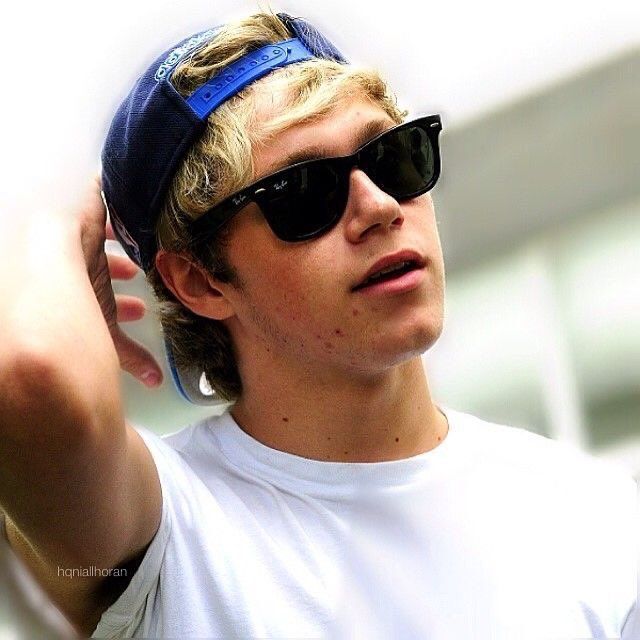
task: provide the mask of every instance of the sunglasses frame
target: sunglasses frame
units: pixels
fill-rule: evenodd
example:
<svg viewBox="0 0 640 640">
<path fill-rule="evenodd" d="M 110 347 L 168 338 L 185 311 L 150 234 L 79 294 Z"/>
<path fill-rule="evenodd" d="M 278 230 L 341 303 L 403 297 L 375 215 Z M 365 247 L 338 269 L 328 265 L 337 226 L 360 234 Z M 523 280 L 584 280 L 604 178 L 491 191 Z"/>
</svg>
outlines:
<svg viewBox="0 0 640 640">
<path fill-rule="evenodd" d="M 427 193 L 436 183 L 440 175 L 441 163 L 438 136 L 442 129 L 441 116 L 437 114 L 417 118 L 399 124 L 375 136 L 350 155 L 314 159 L 301 162 L 280 169 L 272 174 L 263 177 L 239 191 L 229 196 L 203 214 L 191 224 L 194 243 L 199 243 L 208 239 L 250 203 L 255 202 L 260 208 L 273 233 L 282 240 L 274 230 L 261 201 L 267 193 L 278 188 L 289 172 L 320 163 L 329 163 L 337 165 L 336 171 L 340 176 L 342 172 L 350 172 L 352 168 L 360 165 L 360 158 L 365 149 L 391 133 L 415 126 L 423 127 L 429 139 L 433 153 L 434 172 L 432 177 L 425 187 L 402 197 L 402 201 Z M 344 213 L 344 209 L 337 212 L 323 227 L 285 242 L 302 242 L 316 237 L 326 232 L 336 224 Z"/>
</svg>

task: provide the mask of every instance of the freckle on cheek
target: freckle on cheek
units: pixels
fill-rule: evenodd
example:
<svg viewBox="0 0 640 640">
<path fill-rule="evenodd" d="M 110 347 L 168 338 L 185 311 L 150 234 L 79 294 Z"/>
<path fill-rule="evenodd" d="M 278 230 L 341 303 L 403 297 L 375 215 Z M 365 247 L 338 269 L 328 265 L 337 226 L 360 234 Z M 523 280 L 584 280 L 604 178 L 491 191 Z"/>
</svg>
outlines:
<svg viewBox="0 0 640 640">
<path fill-rule="evenodd" d="M 359 311 L 356 309 L 352 309 L 352 313 L 354 317 L 355 316 L 359 315 Z"/>
<path fill-rule="evenodd" d="M 324 344 L 327 349 L 329 349 L 329 350 L 334 348 L 334 346 L 331 342 L 327 341 Z"/>
<path fill-rule="evenodd" d="M 343 331 L 339 328 L 336 328 L 335 330 L 335 334 L 338 336 L 344 336 L 344 335 Z"/>
</svg>

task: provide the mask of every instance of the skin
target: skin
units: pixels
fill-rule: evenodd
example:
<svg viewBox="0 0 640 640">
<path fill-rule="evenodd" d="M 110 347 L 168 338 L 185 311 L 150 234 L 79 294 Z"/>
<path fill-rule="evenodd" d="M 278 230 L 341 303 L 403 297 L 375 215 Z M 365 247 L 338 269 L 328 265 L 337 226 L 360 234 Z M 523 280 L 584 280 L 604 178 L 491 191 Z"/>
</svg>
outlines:
<svg viewBox="0 0 640 640">
<path fill-rule="evenodd" d="M 251 204 L 234 219 L 227 257 L 240 278 L 237 286 L 222 283 L 179 256 L 161 253 L 156 262 L 168 286 L 194 312 L 226 322 L 236 346 L 243 393 L 231 413 L 245 432 L 272 448 L 319 460 L 376 461 L 399 459 L 430 450 L 443 440 L 447 432 L 446 420 L 433 403 L 420 355 L 437 341 L 443 327 L 444 267 L 432 200 L 429 194 L 401 203 L 382 191 L 357 167 L 351 171 L 349 200 L 339 224 L 322 237 L 303 243 L 283 243 L 271 231 L 256 205 Z M 321 120 L 288 128 L 271 144 L 257 150 L 254 157 L 256 176 L 269 175 L 293 149 L 319 145 L 326 156 L 350 154 L 358 147 L 357 134 L 369 120 L 386 119 L 389 127 L 395 125 L 380 107 L 363 98 L 346 101 Z M 412 291 L 391 295 L 366 296 L 350 290 L 380 258 L 404 249 L 414 249 L 427 260 L 422 283 Z"/>
</svg>

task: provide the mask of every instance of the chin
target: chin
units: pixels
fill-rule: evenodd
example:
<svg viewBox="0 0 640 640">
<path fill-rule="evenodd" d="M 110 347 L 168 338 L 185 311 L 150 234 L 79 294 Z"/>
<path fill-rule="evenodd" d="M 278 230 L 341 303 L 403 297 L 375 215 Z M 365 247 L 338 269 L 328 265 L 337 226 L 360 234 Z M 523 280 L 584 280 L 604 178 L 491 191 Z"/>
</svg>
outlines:
<svg viewBox="0 0 640 640">
<path fill-rule="evenodd" d="M 442 324 L 441 322 L 436 326 L 423 327 L 421 331 L 417 331 L 412 338 L 412 342 L 408 347 L 406 358 L 402 359 L 407 359 L 422 355 L 432 347 L 438 340 L 442 332 Z"/>
<path fill-rule="evenodd" d="M 381 346 L 384 351 L 388 365 L 393 366 L 420 356 L 430 349 L 437 341 L 443 331 L 443 313 L 432 313 L 426 317 L 422 316 L 419 322 L 415 322 L 410 326 L 405 326 L 393 341 L 389 336 Z"/>
<path fill-rule="evenodd" d="M 408 342 L 415 345 L 414 353 L 422 354 L 434 345 L 442 333 L 444 320 L 444 307 L 443 303 L 432 304 L 416 313 L 412 321 L 406 328 L 404 334 Z"/>
</svg>

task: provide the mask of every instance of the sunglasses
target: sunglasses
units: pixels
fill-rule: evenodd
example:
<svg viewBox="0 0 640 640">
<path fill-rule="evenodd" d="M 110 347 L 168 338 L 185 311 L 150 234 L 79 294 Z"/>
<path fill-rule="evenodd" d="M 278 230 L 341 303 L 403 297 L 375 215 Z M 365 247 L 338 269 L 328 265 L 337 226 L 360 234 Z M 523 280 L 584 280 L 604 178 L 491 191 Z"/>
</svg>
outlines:
<svg viewBox="0 0 640 640">
<path fill-rule="evenodd" d="M 398 200 L 410 199 L 424 194 L 434 186 L 440 174 L 440 160 L 438 136 L 442 128 L 440 115 L 431 115 L 400 124 L 378 135 L 361 147 L 352 155 L 304 161 L 285 168 L 263 178 L 230 196 L 198 218 L 192 225 L 194 242 L 199 243 L 207 240 L 250 202 L 257 204 L 274 234 L 285 242 L 300 242 L 315 238 L 329 231 L 338 223 L 346 208 L 348 198 L 350 173 L 355 166 L 363 171 L 378 188 Z"/>
</svg>

